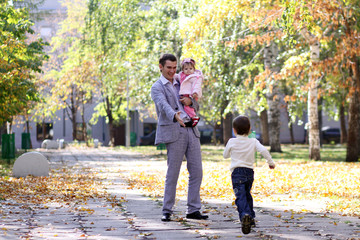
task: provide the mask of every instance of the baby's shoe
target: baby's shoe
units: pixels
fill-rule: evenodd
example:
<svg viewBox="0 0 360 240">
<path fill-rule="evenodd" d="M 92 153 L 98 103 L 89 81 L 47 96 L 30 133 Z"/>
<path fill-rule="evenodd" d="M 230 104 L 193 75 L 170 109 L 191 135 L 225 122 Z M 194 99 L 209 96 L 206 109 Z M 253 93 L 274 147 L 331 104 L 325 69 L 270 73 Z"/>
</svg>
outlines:
<svg viewBox="0 0 360 240">
<path fill-rule="evenodd" d="M 195 127 L 198 123 L 200 119 L 199 117 L 195 116 L 193 117 L 192 118 L 192 127 Z"/>
</svg>

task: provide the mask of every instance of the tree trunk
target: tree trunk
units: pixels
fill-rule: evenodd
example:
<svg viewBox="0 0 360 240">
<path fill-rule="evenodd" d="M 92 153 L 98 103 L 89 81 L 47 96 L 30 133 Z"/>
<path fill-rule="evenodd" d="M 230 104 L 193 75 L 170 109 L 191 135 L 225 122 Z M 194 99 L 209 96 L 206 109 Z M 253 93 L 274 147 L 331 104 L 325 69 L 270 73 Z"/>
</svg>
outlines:
<svg viewBox="0 0 360 240">
<path fill-rule="evenodd" d="M 230 138 L 232 138 L 232 125 L 233 115 L 230 111 L 229 113 L 227 113 L 223 121 L 223 126 L 224 134 L 223 132 L 224 140 L 224 145 L 226 146 L 227 143 Z"/>
<path fill-rule="evenodd" d="M 294 145 L 295 143 L 294 135 L 293 130 L 293 124 L 294 123 L 290 122 L 289 127 L 290 134 L 291 144 Z"/>
<path fill-rule="evenodd" d="M 360 159 L 360 123 L 358 120 L 358 148 L 357 146 L 358 152 L 358 156 Z M 360 115 L 359 118 L 360 120 Z M 360 112 L 360 109 L 359 110 Z"/>
<path fill-rule="evenodd" d="M 108 96 L 105 97 L 106 109 L 107 115 L 109 128 L 110 144 L 111 147 L 115 146 L 114 131 L 114 120 L 112 116 L 112 107 Z"/>
<path fill-rule="evenodd" d="M 322 98 L 321 96 L 319 100 L 318 98 L 318 118 L 319 130 L 320 146 L 321 147 L 322 147 L 323 141 L 322 133 L 321 131 L 323 123 L 322 112 Z"/>
<path fill-rule="evenodd" d="M 319 129 L 318 106 L 318 77 L 316 72 L 311 72 L 309 78 L 310 88 L 308 94 L 308 114 L 309 146 L 309 158 L 315 160 L 321 160 L 320 153 L 320 144 Z M 319 41 L 315 40 L 311 43 L 310 48 L 311 58 L 312 62 L 318 61 L 320 52 L 320 46 Z"/>
<path fill-rule="evenodd" d="M 12 130 L 12 125 L 13 121 L 12 118 L 10 122 L 8 122 L 9 131 L 8 129 L 8 134 L 12 134 L 13 133 Z"/>
<path fill-rule="evenodd" d="M 346 162 L 354 162 L 358 161 L 358 152 L 359 154 L 358 145 L 358 140 L 359 142 L 358 136 L 360 116 L 359 115 L 360 103 L 359 99 L 360 95 L 359 93 L 360 83 L 359 60 L 355 59 L 352 59 L 353 64 L 352 67 L 352 88 L 354 91 L 351 96 L 349 106 L 348 130 L 347 149 Z"/>
<path fill-rule="evenodd" d="M 269 135 L 271 136 L 270 141 L 270 152 L 281 152 L 280 135 L 280 115 L 279 102 L 280 100 L 279 95 L 279 91 L 276 80 L 272 85 L 268 87 L 272 87 L 267 95 L 267 100 L 269 108 L 268 114 L 269 126 Z M 277 54 L 277 46 L 273 43 L 270 45 L 265 47 L 264 51 L 264 55 L 265 63 L 264 61 L 265 69 L 269 69 L 273 72 L 278 72 L 277 67 L 273 67 L 273 63 L 276 63 Z"/>
<path fill-rule="evenodd" d="M 274 93 L 272 98 L 270 97 L 268 98 L 269 110 L 269 135 L 271 136 L 270 141 L 270 152 L 282 152 L 281 148 L 280 139 L 280 111 L 278 107 L 279 105 L 279 97 L 277 93 L 277 90 L 273 89 L 273 93 Z"/>
<path fill-rule="evenodd" d="M 108 124 L 109 130 L 110 142 L 110 146 L 114 147 L 115 145 L 115 140 L 114 127 L 114 123 L 113 118 L 111 121 L 110 119 Z"/>
<path fill-rule="evenodd" d="M 6 123 L 2 123 L 0 126 L 0 145 L 2 142 L 2 135 L 6 133 Z"/>
<path fill-rule="evenodd" d="M 218 140 L 223 144 L 226 145 L 227 141 L 228 141 L 227 136 L 229 135 L 228 130 L 229 132 L 229 127 L 230 125 L 232 130 L 232 124 L 229 125 L 229 123 L 225 121 L 228 121 L 228 119 L 226 119 L 228 115 L 225 115 L 225 117 L 222 117 L 221 120 L 221 127 L 220 125 L 221 133 L 220 135 L 222 137 Z M 229 102 L 229 100 L 225 100 L 222 102 L 221 115 L 222 116 L 223 116 L 226 108 L 228 106 Z"/>
<path fill-rule="evenodd" d="M 262 137 L 261 135 L 262 140 L 262 144 L 268 146 L 269 146 L 269 133 L 268 118 L 268 114 L 266 109 L 262 111 L 261 110 L 260 117 L 261 123 Z"/>
<path fill-rule="evenodd" d="M 308 111 L 309 117 L 308 115 L 309 123 L 308 121 L 309 141 L 309 158 L 315 160 L 320 160 L 320 145 L 318 116 L 317 105 L 317 92 L 318 92 L 316 87 L 311 87 L 308 94 Z M 317 84 L 313 82 L 312 84 Z"/>
<path fill-rule="evenodd" d="M 76 132 L 77 128 L 76 130 L 77 123 L 76 125 L 76 119 L 75 115 L 73 114 L 74 117 L 71 119 L 72 125 L 72 134 L 73 140 L 77 140 Z"/>
<path fill-rule="evenodd" d="M 358 91 L 355 91 L 351 97 L 349 107 L 348 128 L 347 149 L 346 162 L 354 162 L 358 161 L 358 142 L 359 120 L 359 95 Z"/>
<path fill-rule="evenodd" d="M 320 153 L 320 138 L 319 134 L 318 103 L 318 89 L 319 73 L 313 70 L 309 75 L 309 81 L 308 104 L 308 128 L 309 154 L 309 158 L 315 160 L 321 160 Z M 320 44 L 317 38 L 313 35 L 305 28 L 301 32 L 302 36 L 306 39 L 310 46 L 310 56 L 312 64 L 318 62 L 320 55 Z"/>
<path fill-rule="evenodd" d="M 85 117 L 84 118 L 85 112 L 85 108 L 83 103 L 82 106 L 81 116 L 82 120 L 82 132 L 83 138 L 87 146 L 89 146 L 88 143 L 87 134 L 86 130 L 87 130 L 86 126 Z"/>
<path fill-rule="evenodd" d="M 340 115 L 340 119 L 341 135 L 341 141 L 340 139 L 341 144 L 342 144 L 346 143 L 347 135 L 346 125 L 345 116 L 345 108 L 343 104 L 341 104 L 340 107 L 339 111 Z M 360 109 L 359 110 L 360 112 Z"/>
<path fill-rule="evenodd" d="M 29 121 L 26 117 L 26 132 L 30 134 L 30 128 Z M 31 148 L 29 149 L 32 149 L 32 145 L 31 136 L 29 139 L 30 143 L 29 147 Z"/>
<path fill-rule="evenodd" d="M 213 143 L 216 147 L 218 144 L 216 136 L 216 131 L 217 125 L 215 124 L 214 128 L 213 126 L 212 140 Z"/>
<path fill-rule="evenodd" d="M 76 125 L 77 107 L 76 100 L 75 86 L 73 86 L 72 89 L 71 97 L 70 99 L 71 103 L 70 107 L 71 117 L 69 116 L 70 120 L 71 118 L 72 126 L 72 132 L 73 140 L 75 140 L 77 139 L 76 134 Z"/>
<path fill-rule="evenodd" d="M 292 145 L 296 144 L 295 143 L 293 129 L 293 123 L 291 122 L 291 118 L 287 108 L 287 107 L 286 105 L 286 109 L 288 120 L 288 124 L 290 136 L 290 140 Z"/>
</svg>

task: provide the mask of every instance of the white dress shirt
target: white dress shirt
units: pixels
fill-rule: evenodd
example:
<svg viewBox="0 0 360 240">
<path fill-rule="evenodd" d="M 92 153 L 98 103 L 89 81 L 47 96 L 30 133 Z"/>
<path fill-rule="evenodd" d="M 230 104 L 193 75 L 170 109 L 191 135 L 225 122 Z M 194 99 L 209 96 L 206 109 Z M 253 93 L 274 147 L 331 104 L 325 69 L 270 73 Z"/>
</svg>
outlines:
<svg viewBox="0 0 360 240">
<path fill-rule="evenodd" d="M 224 150 L 223 154 L 224 158 L 231 158 L 230 170 L 232 173 L 234 169 L 238 167 L 242 167 L 249 168 L 253 169 L 255 161 L 255 152 L 258 151 L 266 160 L 269 166 L 276 166 L 270 154 L 266 148 L 255 138 L 250 138 L 246 135 L 237 135 L 236 138 L 230 138 Z"/>
</svg>

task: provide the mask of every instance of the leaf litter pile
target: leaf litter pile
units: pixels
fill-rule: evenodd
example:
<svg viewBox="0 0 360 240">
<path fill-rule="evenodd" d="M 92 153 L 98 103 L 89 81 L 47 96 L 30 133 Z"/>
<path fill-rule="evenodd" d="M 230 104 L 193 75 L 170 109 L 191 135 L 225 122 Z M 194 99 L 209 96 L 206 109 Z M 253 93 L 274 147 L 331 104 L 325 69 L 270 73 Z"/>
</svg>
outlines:
<svg viewBox="0 0 360 240">
<path fill-rule="evenodd" d="M 267 200 L 278 202 L 286 199 L 287 201 L 304 200 L 317 200 L 325 203 L 326 209 L 322 209 L 327 212 L 337 212 L 344 215 L 360 216 L 360 165 L 356 163 L 332 162 L 305 162 L 277 161 L 277 165 L 275 170 L 270 170 L 265 162 L 260 162 L 255 169 L 255 179 L 252 191 L 255 203 Z M 234 201 L 228 161 L 220 162 L 213 162 L 203 161 L 203 170 L 204 174 L 201 189 L 201 197 L 207 199 L 218 199 Z M 162 197 L 164 188 L 165 172 L 155 170 L 152 172 L 133 172 L 128 180 L 131 187 L 142 189 L 149 195 L 153 197 Z M 184 162 L 182 168 L 179 178 L 177 189 L 177 196 L 182 197 L 187 196 L 188 176 Z"/>
<path fill-rule="evenodd" d="M 0 176 L 0 201 L 3 200 L 19 203 L 38 204 L 47 204 L 55 202 L 61 205 L 80 204 L 85 204 L 89 199 L 100 198 L 109 198 L 109 196 L 102 185 L 101 179 L 88 169 L 82 169 L 81 173 L 78 173 L 71 168 L 63 168 L 59 169 L 52 169 L 50 173 L 49 177 L 38 177 L 28 176 L 24 178 L 17 178 L 6 176 Z"/>
</svg>

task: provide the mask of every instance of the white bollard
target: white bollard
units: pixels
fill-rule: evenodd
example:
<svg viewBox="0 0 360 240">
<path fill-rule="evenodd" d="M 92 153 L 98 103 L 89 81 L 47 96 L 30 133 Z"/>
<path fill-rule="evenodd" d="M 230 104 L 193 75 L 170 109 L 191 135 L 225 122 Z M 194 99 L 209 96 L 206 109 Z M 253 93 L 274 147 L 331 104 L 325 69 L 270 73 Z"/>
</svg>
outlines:
<svg viewBox="0 0 360 240">
<path fill-rule="evenodd" d="M 60 149 L 64 149 L 65 148 L 64 143 L 64 139 L 60 139 L 59 142 L 59 147 Z"/>
<path fill-rule="evenodd" d="M 94 148 L 98 148 L 99 142 L 99 140 L 98 139 L 94 139 Z"/>
<path fill-rule="evenodd" d="M 43 141 L 41 145 L 41 148 L 50 149 L 58 149 L 59 147 L 59 143 L 56 141 L 47 139 Z"/>
<path fill-rule="evenodd" d="M 48 176 L 49 174 L 49 170 L 50 168 L 49 163 L 45 156 L 38 152 L 28 152 L 23 154 L 19 157 L 16 160 L 13 167 L 13 176 L 16 177 L 25 177 L 29 175 L 36 176 Z"/>
</svg>

